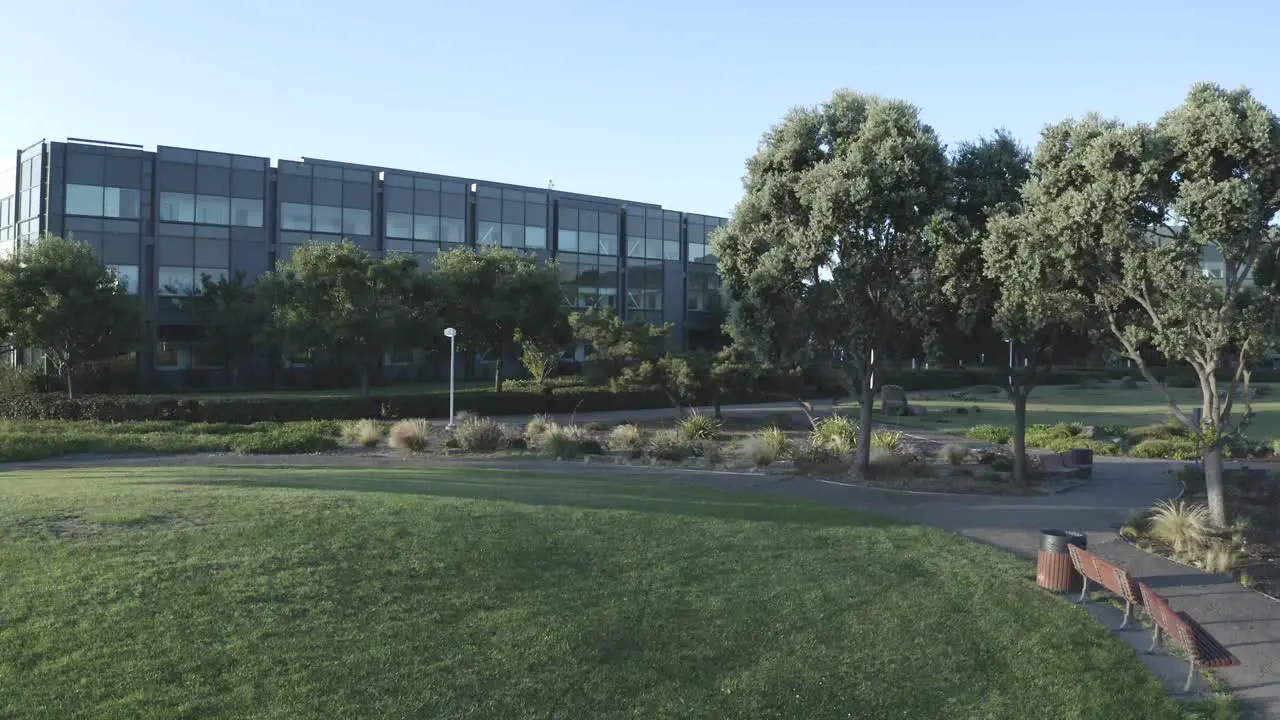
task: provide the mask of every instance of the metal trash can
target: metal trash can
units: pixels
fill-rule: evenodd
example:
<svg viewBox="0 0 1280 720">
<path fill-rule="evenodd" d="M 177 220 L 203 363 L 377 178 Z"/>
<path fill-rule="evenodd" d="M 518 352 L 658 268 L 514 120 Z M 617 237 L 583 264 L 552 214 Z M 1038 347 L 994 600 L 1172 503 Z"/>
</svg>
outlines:
<svg viewBox="0 0 1280 720">
<path fill-rule="evenodd" d="M 1046 529 L 1042 531 L 1041 547 L 1038 554 L 1037 573 L 1037 582 L 1040 587 L 1056 592 L 1064 593 L 1079 587 L 1082 580 L 1075 571 L 1067 548 L 1069 544 L 1074 545 L 1083 549 L 1087 547 L 1087 537 L 1081 532 Z"/>
</svg>

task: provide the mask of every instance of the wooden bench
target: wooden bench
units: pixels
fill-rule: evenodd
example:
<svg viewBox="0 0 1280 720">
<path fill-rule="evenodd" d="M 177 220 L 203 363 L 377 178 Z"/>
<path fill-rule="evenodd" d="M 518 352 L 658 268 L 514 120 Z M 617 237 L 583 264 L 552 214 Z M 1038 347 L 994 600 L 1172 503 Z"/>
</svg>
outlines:
<svg viewBox="0 0 1280 720">
<path fill-rule="evenodd" d="M 1083 603 L 1086 599 L 1090 581 L 1100 584 L 1110 592 L 1125 601 L 1125 614 L 1119 629 L 1125 629 L 1130 619 L 1133 606 L 1144 604 L 1136 582 L 1127 571 L 1084 549 L 1069 544 L 1068 548 L 1073 566 L 1084 579 L 1082 591 L 1077 603 Z"/>
<path fill-rule="evenodd" d="M 1174 639 L 1190 658 L 1190 665 L 1183 692 L 1190 690 L 1196 666 L 1223 667 L 1239 665 L 1240 661 L 1234 656 L 1193 619 L 1184 612 L 1174 611 L 1165 599 L 1144 583 L 1138 583 L 1145 607 L 1155 626 L 1152 643 L 1147 652 L 1152 654 L 1158 644 L 1162 631 Z"/>
</svg>

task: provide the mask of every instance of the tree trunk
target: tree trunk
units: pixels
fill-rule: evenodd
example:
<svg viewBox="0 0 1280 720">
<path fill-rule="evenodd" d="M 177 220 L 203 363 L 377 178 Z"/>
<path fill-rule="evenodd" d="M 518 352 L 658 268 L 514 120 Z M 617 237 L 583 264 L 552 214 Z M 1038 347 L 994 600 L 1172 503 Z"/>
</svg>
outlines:
<svg viewBox="0 0 1280 720">
<path fill-rule="evenodd" d="M 1026 424 L 1027 394 L 1020 389 L 1011 391 L 1014 408 L 1014 425 L 1012 438 L 1013 444 L 1013 478 L 1016 482 L 1023 483 L 1028 482 L 1028 474 L 1025 439 Z"/>
<path fill-rule="evenodd" d="M 68 399 L 74 399 L 74 393 L 73 372 L 70 364 L 68 364 L 65 369 L 65 381 Z"/>
<path fill-rule="evenodd" d="M 1216 446 L 1205 452 L 1203 462 L 1208 503 L 1212 522 L 1219 528 L 1227 527 L 1223 482 L 1224 467 L 1221 448 Z"/>
<path fill-rule="evenodd" d="M 232 364 L 229 370 L 231 387 L 236 390 L 239 386 L 239 380 L 240 370 L 238 364 Z"/>
<path fill-rule="evenodd" d="M 503 362 L 504 348 L 500 346 L 495 363 L 494 380 L 493 392 L 501 392 L 503 384 Z"/>
<path fill-rule="evenodd" d="M 366 398 L 371 397 L 371 377 L 368 360 L 359 362 L 359 373 L 360 391 L 361 397 Z"/>
<path fill-rule="evenodd" d="M 859 426 L 859 434 L 855 459 L 855 470 L 860 474 L 868 473 L 873 423 L 873 411 L 875 395 L 875 389 L 868 383 L 864 383 L 860 405 Z"/>
</svg>

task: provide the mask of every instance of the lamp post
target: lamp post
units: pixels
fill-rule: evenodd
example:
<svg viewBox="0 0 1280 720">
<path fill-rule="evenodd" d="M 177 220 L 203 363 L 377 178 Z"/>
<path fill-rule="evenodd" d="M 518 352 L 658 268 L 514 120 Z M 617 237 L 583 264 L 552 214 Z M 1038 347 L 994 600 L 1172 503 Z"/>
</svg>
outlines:
<svg viewBox="0 0 1280 720">
<path fill-rule="evenodd" d="M 446 428 L 451 430 L 455 428 L 454 394 L 455 388 L 455 362 L 456 358 L 455 345 L 457 332 L 455 328 L 449 327 L 444 330 L 444 336 L 450 339 L 450 363 L 449 386 L 449 418 Z"/>
</svg>

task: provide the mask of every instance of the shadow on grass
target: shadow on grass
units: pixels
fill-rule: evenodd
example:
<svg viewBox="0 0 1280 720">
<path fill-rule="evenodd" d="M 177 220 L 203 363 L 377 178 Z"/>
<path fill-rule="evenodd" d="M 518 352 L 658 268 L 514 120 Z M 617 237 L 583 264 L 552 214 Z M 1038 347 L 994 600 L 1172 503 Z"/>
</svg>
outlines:
<svg viewBox="0 0 1280 720">
<path fill-rule="evenodd" d="M 463 472 L 435 469 L 396 469 L 352 470 L 314 469 L 299 470 L 222 468 L 216 471 L 205 470 L 207 477 L 153 480 L 175 485 L 260 489 L 271 488 L 326 491 L 386 493 L 522 503 L 528 505 L 626 511 L 824 526 L 889 526 L 897 523 L 878 516 L 797 500 L 696 487 L 656 479 L 631 482 L 584 476 L 567 477 L 561 474 L 474 468 Z"/>
</svg>

